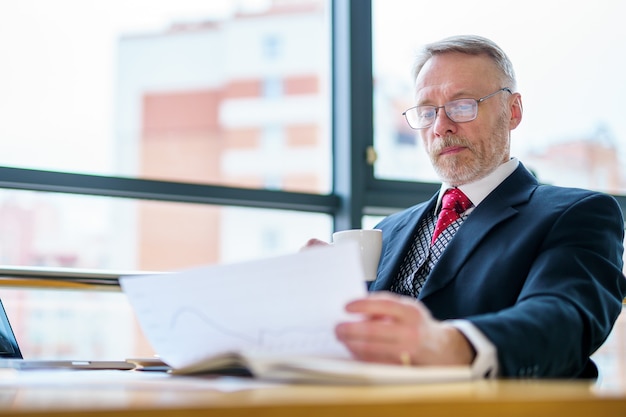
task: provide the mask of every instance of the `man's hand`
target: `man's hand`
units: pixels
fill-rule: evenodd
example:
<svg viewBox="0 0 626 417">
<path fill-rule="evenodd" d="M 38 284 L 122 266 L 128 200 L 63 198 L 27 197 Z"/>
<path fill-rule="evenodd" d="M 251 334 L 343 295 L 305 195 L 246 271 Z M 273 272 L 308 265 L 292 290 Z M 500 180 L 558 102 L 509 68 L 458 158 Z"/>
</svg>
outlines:
<svg viewBox="0 0 626 417">
<path fill-rule="evenodd" d="M 330 245 L 330 244 L 324 241 L 314 238 L 310 238 L 306 243 L 301 249 L 302 250 L 313 247 L 321 247 Z"/>
<path fill-rule="evenodd" d="M 416 299 L 385 292 L 379 292 L 362 299 L 351 302 L 345 307 L 348 312 L 362 315 L 362 320 L 342 323 L 335 328 L 337 337 L 357 359 L 369 362 L 391 363 L 409 365 L 470 365 L 475 357 L 474 349 L 460 331 L 444 321 L 435 320 L 427 308 Z"/>
</svg>

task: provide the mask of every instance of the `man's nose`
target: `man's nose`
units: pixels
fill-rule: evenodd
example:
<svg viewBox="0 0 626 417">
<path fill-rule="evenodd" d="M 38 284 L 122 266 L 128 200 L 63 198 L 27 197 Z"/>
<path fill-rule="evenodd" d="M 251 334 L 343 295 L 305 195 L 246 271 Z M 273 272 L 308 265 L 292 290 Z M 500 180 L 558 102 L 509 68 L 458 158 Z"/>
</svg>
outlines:
<svg viewBox="0 0 626 417">
<path fill-rule="evenodd" d="M 441 107 L 437 109 L 437 110 L 434 122 L 432 127 L 433 129 L 433 133 L 438 136 L 445 136 L 451 133 L 455 133 L 457 128 L 457 124 L 450 119 L 445 111 L 445 107 Z"/>
</svg>

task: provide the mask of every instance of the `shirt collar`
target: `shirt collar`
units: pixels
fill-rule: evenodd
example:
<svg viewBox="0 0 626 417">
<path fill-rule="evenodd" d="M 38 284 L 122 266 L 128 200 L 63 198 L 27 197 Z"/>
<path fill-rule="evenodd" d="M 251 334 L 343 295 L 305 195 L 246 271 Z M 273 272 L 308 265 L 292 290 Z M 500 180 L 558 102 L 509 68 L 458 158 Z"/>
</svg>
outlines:
<svg viewBox="0 0 626 417">
<path fill-rule="evenodd" d="M 465 184 L 458 187 L 470 200 L 473 204 L 474 208 L 478 206 L 487 196 L 511 174 L 515 171 L 519 164 L 519 160 L 516 158 L 511 158 L 510 160 L 500 165 L 492 172 L 486 176 L 472 183 Z M 436 212 L 439 209 L 444 192 L 453 187 L 447 183 L 443 183 L 440 189 L 436 208 Z"/>
</svg>

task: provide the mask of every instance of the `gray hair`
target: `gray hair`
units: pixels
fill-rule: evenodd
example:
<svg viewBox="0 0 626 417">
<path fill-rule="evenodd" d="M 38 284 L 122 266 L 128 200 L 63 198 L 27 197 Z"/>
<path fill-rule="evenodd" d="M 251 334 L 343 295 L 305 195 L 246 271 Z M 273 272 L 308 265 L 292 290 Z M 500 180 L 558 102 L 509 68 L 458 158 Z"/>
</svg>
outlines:
<svg viewBox="0 0 626 417">
<path fill-rule="evenodd" d="M 460 35 L 450 37 L 425 45 L 415 58 L 412 72 L 413 80 L 415 80 L 425 64 L 433 56 L 452 52 L 456 52 L 471 55 L 486 55 L 492 59 L 494 63 L 501 72 L 503 76 L 503 81 L 506 81 L 511 89 L 515 90 L 516 86 L 516 78 L 512 63 L 504 51 L 494 42 L 484 37 L 473 35 Z"/>
</svg>

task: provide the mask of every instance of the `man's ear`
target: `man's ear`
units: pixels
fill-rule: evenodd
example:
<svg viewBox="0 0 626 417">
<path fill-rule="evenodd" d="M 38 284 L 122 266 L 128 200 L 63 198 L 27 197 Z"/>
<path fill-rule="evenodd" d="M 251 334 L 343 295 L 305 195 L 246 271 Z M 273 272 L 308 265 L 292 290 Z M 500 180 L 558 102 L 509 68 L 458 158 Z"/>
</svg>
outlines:
<svg viewBox="0 0 626 417">
<path fill-rule="evenodd" d="M 510 111 L 511 116 L 510 118 L 509 125 L 510 131 L 514 129 L 521 123 L 523 112 L 522 98 L 520 93 L 513 93 L 510 99 Z"/>
</svg>

